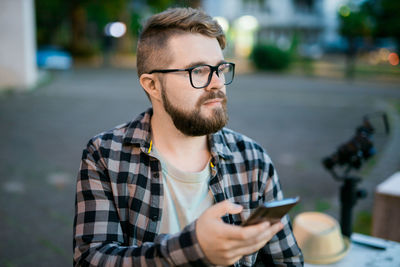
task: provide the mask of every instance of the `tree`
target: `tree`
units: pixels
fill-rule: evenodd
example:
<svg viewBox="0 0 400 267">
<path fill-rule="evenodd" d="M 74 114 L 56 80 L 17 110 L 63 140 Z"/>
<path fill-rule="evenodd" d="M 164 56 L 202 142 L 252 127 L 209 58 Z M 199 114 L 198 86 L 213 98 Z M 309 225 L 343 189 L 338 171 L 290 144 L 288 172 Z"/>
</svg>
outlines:
<svg viewBox="0 0 400 267">
<path fill-rule="evenodd" d="M 160 12 L 171 6 L 188 6 L 196 8 L 201 6 L 201 0 L 101 0 L 36 0 L 37 36 L 38 45 L 57 45 L 67 49 L 75 56 L 87 56 L 93 54 L 103 37 L 103 30 L 106 24 L 113 21 L 122 21 L 128 26 L 129 34 L 137 37 L 140 27 L 140 23 L 147 12 L 142 12 L 150 7 L 150 13 Z M 136 3 L 141 10 L 134 10 L 133 7 Z"/>
<path fill-rule="evenodd" d="M 69 2 L 61 0 L 36 0 L 35 5 L 36 20 L 37 30 L 37 41 L 39 46 L 43 45 L 52 44 L 54 43 L 54 39 L 61 26 L 66 23 L 67 15 L 69 7 Z"/>
<path fill-rule="evenodd" d="M 372 34 L 374 26 L 370 10 L 366 4 L 358 6 L 349 2 L 349 4 L 341 6 L 339 10 L 340 27 L 339 30 L 340 34 L 347 39 L 348 43 L 348 47 L 346 55 L 346 76 L 351 79 L 354 75 L 356 57 L 359 47 L 359 43 L 362 43 L 363 39 L 370 37 L 372 37 Z"/>
<path fill-rule="evenodd" d="M 90 48 L 92 40 L 88 40 L 87 33 L 87 25 L 88 21 L 93 21 L 96 25 L 101 30 L 108 21 L 117 19 L 118 17 L 126 7 L 127 0 L 115 0 L 111 1 L 105 0 L 71 0 L 67 1 L 61 0 L 36 0 L 35 4 L 37 24 L 37 37 L 38 45 L 56 44 L 68 49 L 75 55 L 86 53 Z M 57 37 L 60 35 L 64 35 L 61 42 Z"/>
<path fill-rule="evenodd" d="M 390 0 L 370 0 L 369 2 L 375 6 L 375 11 L 374 15 L 376 23 L 376 27 L 375 34 L 376 37 L 389 37 L 394 39 L 396 43 L 397 47 L 397 52 L 400 53 L 400 1 Z"/>
</svg>

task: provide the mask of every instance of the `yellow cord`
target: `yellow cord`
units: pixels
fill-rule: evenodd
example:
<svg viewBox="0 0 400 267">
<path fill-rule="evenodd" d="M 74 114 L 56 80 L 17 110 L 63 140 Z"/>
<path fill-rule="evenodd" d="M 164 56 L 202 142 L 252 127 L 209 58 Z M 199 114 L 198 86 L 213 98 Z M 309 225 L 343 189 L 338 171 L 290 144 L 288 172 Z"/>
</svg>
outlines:
<svg viewBox="0 0 400 267">
<path fill-rule="evenodd" d="M 150 146 L 148 150 L 148 155 L 151 151 L 152 147 L 152 139 L 150 142 Z"/>
<path fill-rule="evenodd" d="M 210 160 L 210 164 L 213 169 L 214 167 L 214 166 L 212 162 Z"/>
</svg>

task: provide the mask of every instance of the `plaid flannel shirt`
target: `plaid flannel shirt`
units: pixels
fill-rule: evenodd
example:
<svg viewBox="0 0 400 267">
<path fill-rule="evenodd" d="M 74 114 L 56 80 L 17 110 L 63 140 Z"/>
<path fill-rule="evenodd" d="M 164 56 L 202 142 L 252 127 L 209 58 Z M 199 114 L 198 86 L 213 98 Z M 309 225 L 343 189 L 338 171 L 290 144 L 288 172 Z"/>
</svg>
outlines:
<svg viewBox="0 0 400 267">
<path fill-rule="evenodd" d="M 158 234 L 161 220 L 163 203 L 163 186 L 160 162 L 150 155 L 151 128 L 150 123 L 153 109 L 149 109 L 135 120 L 98 135 L 91 139 L 83 153 L 76 189 L 76 207 L 74 223 L 74 265 L 81 266 L 206 266 L 211 265 L 200 248 L 195 231 L 196 220 L 176 234 Z M 225 128 L 207 137 L 211 153 L 212 176 L 209 182 L 209 187 L 216 202 L 227 200 L 244 206 L 242 215 L 227 215 L 222 218 L 224 222 L 238 225 L 258 206 L 263 202 L 283 198 L 279 180 L 270 159 L 262 148 L 249 138 Z M 243 257 L 235 266 L 253 266 L 258 255 L 265 265 L 277 266 L 303 266 L 303 257 L 292 233 L 290 222 L 287 216 L 283 218 L 284 228 L 276 235 L 257 253 Z"/>
</svg>

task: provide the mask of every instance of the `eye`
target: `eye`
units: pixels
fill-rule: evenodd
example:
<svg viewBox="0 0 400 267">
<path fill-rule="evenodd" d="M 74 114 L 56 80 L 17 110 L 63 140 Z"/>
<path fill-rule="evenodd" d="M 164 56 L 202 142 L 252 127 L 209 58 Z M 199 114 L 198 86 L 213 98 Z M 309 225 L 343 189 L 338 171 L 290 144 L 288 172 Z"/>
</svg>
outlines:
<svg viewBox="0 0 400 267">
<path fill-rule="evenodd" d="M 192 70 L 192 74 L 197 75 L 208 75 L 209 71 L 209 67 L 207 66 L 199 66 L 197 67 Z"/>
<path fill-rule="evenodd" d="M 218 66 L 220 67 L 218 68 L 219 72 L 224 72 L 222 73 L 228 72 L 230 68 L 230 64 L 226 63 L 224 63 Z"/>
</svg>

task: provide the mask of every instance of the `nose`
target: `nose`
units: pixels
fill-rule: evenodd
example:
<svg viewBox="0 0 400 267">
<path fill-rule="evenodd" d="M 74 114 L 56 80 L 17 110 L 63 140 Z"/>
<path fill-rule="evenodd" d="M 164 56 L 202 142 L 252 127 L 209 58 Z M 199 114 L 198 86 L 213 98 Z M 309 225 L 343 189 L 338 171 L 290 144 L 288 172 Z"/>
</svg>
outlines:
<svg viewBox="0 0 400 267">
<path fill-rule="evenodd" d="M 210 84 L 204 89 L 208 90 L 217 89 L 221 89 L 224 85 L 223 76 L 222 78 L 220 73 L 218 76 L 217 71 L 214 71 L 211 78 Z"/>
</svg>

